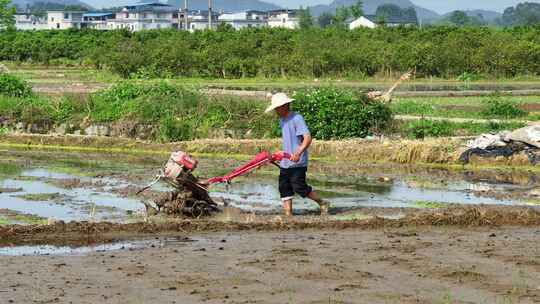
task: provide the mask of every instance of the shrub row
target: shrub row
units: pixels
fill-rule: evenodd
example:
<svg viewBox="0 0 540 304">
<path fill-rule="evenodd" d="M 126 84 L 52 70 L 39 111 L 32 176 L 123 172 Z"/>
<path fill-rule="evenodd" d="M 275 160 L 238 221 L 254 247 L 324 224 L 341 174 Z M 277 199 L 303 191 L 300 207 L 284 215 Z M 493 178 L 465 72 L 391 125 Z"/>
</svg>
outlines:
<svg viewBox="0 0 540 304">
<path fill-rule="evenodd" d="M 132 33 L 128 31 L 109 31 L 105 32 L 88 30 L 0 32 L 0 60 L 29 61 L 48 64 L 67 59 L 79 63 L 107 69 L 125 77 L 163 77 L 190 76 L 224 78 L 255 77 L 358 77 L 403 71 L 415 67 L 419 76 L 457 77 L 461 75 L 467 79 L 481 75 L 491 77 L 511 77 L 519 75 L 540 75 L 540 26 L 501 29 L 484 27 L 455 27 L 439 26 L 421 28 L 407 27 L 348 30 L 336 28 L 296 30 L 278 29 L 248 29 L 237 31 L 226 29 L 191 33 L 173 30 L 145 31 Z"/>
<path fill-rule="evenodd" d="M 199 94 L 197 90 L 184 87 L 174 86 L 165 82 L 145 83 L 130 81 L 120 83 L 108 89 L 95 93 L 84 99 L 67 96 L 59 98 L 47 98 L 42 96 L 5 94 L 0 93 L 0 118 L 41 125 L 57 125 L 63 123 L 79 124 L 83 122 L 96 124 L 109 123 L 118 123 L 151 125 L 156 129 L 154 140 L 172 141 L 219 136 L 218 131 L 230 131 L 237 137 L 267 138 L 280 136 L 277 120 L 274 115 L 264 115 L 265 102 L 228 98 L 212 98 Z M 304 115 L 315 137 L 319 139 L 333 139 L 363 137 L 386 126 L 392 120 L 389 108 L 380 103 L 368 100 L 365 96 L 335 89 L 320 89 L 320 90 L 297 92 L 294 108 Z"/>
</svg>

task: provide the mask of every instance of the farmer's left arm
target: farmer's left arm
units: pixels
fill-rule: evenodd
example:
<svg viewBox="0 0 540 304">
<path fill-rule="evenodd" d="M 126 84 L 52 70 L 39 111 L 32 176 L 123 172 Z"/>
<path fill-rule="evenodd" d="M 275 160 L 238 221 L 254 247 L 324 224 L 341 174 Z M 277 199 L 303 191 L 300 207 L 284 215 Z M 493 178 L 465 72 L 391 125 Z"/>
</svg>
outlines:
<svg viewBox="0 0 540 304">
<path fill-rule="evenodd" d="M 302 155 L 310 146 L 312 142 L 312 137 L 306 123 L 305 123 L 304 119 L 300 116 L 298 116 L 296 120 L 296 135 L 298 136 L 302 136 L 303 138 L 302 144 L 298 149 L 292 156 L 291 161 L 295 162 L 299 161 Z"/>
</svg>

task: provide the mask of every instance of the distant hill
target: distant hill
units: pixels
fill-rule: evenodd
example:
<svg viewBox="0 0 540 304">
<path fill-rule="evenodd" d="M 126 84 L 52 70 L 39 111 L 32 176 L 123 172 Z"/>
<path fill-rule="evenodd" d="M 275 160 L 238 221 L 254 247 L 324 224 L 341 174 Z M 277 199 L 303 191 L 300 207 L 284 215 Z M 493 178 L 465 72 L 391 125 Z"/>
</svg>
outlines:
<svg viewBox="0 0 540 304">
<path fill-rule="evenodd" d="M 498 18 L 502 17 L 502 14 L 494 11 L 486 10 L 467 10 L 465 11 L 464 11 L 468 16 L 473 17 L 477 17 L 480 15 L 482 16 L 484 20 L 490 23 L 494 22 Z M 451 13 L 448 13 L 444 15 L 441 17 L 443 18 L 449 17 Z"/>
<path fill-rule="evenodd" d="M 93 8 L 92 7 L 86 3 L 82 1 L 76 0 L 12 0 L 13 4 L 15 4 L 19 9 L 24 10 L 27 6 L 28 5 L 32 6 L 37 3 L 50 3 L 64 5 L 77 5 L 86 7 L 89 9 Z"/>
<path fill-rule="evenodd" d="M 402 8 L 414 7 L 417 12 L 418 18 L 424 22 L 439 19 L 441 16 L 437 13 L 428 9 L 418 6 L 413 3 L 409 0 L 365 0 L 363 7 L 365 14 L 374 14 L 376 10 L 380 5 L 385 4 L 394 4 Z M 326 11 L 331 13 L 335 12 L 336 8 L 342 6 L 351 6 L 355 4 L 357 0 L 336 0 L 328 5 L 319 5 L 311 7 L 312 14 L 315 16 L 318 16 Z"/>
<path fill-rule="evenodd" d="M 213 7 L 214 11 L 222 10 L 230 12 L 250 10 L 261 10 L 263 11 L 279 9 L 282 8 L 277 5 L 257 0 L 213 0 Z M 208 0 L 189 0 L 188 3 L 190 9 L 199 10 L 204 10 L 208 9 Z M 168 3 L 177 7 L 184 7 L 184 0 L 168 0 Z"/>
</svg>

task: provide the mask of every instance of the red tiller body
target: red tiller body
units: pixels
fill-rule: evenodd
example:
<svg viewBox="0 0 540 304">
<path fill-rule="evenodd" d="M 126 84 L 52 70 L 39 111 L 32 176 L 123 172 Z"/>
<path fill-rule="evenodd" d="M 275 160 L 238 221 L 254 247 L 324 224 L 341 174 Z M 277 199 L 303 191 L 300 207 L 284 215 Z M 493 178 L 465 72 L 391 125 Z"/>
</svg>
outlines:
<svg viewBox="0 0 540 304">
<path fill-rule="evenodd" d="M 224 176 L 211 178 L 204 183 L 208 185 L 219 183 L 227 183 L 237 177 L 245 175 L 259 168 L 269 164 L 273 164 L 277 165 L 277 161 L 278 162 L 284 159 L 290 159 L 291 155 L 288 153 L 282 151 L 271 154 L 266 151 L 260 153 L 251 161 L 243 166 L 236 169 L 230 173 Z"/>
</svg>

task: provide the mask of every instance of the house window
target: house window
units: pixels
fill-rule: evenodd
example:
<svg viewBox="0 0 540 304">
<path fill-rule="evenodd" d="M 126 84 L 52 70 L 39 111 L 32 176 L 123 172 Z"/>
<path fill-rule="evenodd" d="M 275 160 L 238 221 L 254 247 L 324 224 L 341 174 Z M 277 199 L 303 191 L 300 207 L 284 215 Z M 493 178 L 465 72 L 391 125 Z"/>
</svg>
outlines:
<svg viewBox="0 0 540 304">
<path fill-rule="evenodd" d="M 51 17 L 51 22 L 54 22 L 54 17 Z"/>
<path fill-rule="evenodd" d="M 69 19 L 69 13 L 64 13 L 64 19 Z"/>
<path fill-rule="evenodd" d="M 56 26 L 57 29 L 60 29 L 60 23 L 57 23 Z"/>
<path fill-rule="evenodd" d="M 146 19 L 147 17 L 147 13 L 143 13 L 143 18 Z"/>
<path fill-rule="evenodd" d="M 286 23 L 286 19 L 284 17 L 282 20 L 282 23 Z"/>
</svg>

